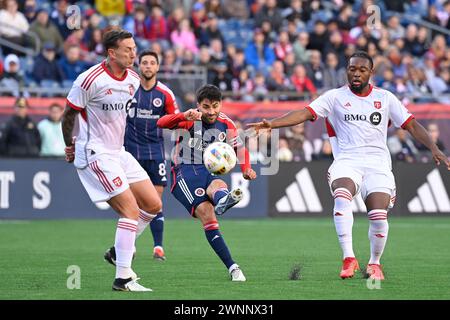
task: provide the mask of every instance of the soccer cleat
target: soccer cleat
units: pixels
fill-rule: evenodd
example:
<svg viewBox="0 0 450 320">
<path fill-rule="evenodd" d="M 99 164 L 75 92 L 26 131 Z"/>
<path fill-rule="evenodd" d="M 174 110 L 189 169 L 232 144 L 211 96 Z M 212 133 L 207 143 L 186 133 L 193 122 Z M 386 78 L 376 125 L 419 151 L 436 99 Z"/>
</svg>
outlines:
<svg viewBox="0 0 450 320">
<path fill-rule="evenodd" d="M 214 209 L 216 215 L 221 215 L 225 213 L 226 211 L 234 206 L 243 198 L 243 194 L 240 188 L 236 188 L 228 193 L 227 195 L 220 199 Z"/>
<path fill-rule="evenodd" d="M 231 270 L 230 274 L 231 278 L 231 281 L 241 282 L 245 282 L 246 280 L 246 279 L 241 269 L 237 266 L 232 270 Z"/>
<path fill-rule="evenodd" d="M 344 259 L 342 268 L 340 274 L 340 276 L 342 279 L 351 278 L 353 277 L 356 270 L 359 270 L 359 265 L 357 260 L 353 257 L 348 257 Z"/>
<path fill-rule="evenodd" d="M 120 291 L 141 292 L 149 292 L 154 290 L 145 287 L 136 282 L 141 278 L 138 278 L 134 279 L 130 278 L 126 279 L 116 278 L 113 283 L 112 289 L 115 291 Z"/>
<path fill-rule="evenodd" d="M 161 247 L 155 247 L 153 251 L 153 258 L 156 260 L 162 261 L 166 260 L 166 259 L 163 248 Z"/>
<path fill-rule="evenodd" d="M 104 260 L 111 264 L 115 266 L 116 264 L 116 256 L 115 247 L 113 246 L 106 251 L 104 255 Z M 133 261 L 135 257 L 135 253 L 133 253 Z"/>
<path fill-rule="evenodd" d="M 381 265 L 377 264 L 368 264 L 367 268 L 366 269 L 366 273 L 368 277 L 368 278 L 376 280 L 384 280 L 384 275 L 382 270 Z"/>
</svg>

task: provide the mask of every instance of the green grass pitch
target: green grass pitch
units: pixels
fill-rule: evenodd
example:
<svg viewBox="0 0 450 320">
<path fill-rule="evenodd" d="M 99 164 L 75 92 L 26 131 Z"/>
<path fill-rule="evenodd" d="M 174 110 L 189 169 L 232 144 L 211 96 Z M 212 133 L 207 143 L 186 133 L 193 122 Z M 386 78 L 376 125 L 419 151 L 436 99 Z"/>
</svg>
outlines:
<svg viewBox="0 0 450 320">
<path fill-rule="evenodd" d="M 388 244 L 382 261 L 387 280 L 381 283 L 381 289 L 368 289 L 366 280 L 358 273 L 354 279 L 342 280 L 338 277 L 341 257 L 332 218 L 269 219 L 253 220 L 224 220 L 220 222 L 222 232 L 235 260 L 240 264 L 247 278 L 246 283 L 232 283 L 225 268 L 209 246 L 199 222 L 195 220 L 173 220 L 169 217 L 166 221 L 165 246 L 167 258 L 165 262 L 153 261 L 151 252 L 152 240 L 148 229 L 137 241 L 137 254 L 133 267 L 141 278 L 140 283 L 155 290 L 149 293 L 132 293 L 112 292 L 111 287 L 114 276 L 114 268 L 103 260 L 103 253 L 113 242 L 116 222 L 112 220 L 10 221 L 0 220 L 0 269 L 3 277 L 0 286 L 0 299 L 180 299 L 184 300 L 213 299 L 227 300 L 266 299 L 287 299 L 291 300 L 310 299 L 450 299 L 450 249 L 450 218 L 391 218 Z M 367 219 L 360 217 L 355 219 L 353 236 L 355 252 L 362 266 L 367 263 L 369 252 L 367 234 L 368 224 Z M 72 290 L 67 289 L 67 267 L 76 264 L 81 270 L 81 288 Z M 301 265 L 300 280 L 289 280 L 289 273 L 295 265 Z"/>
</svg>

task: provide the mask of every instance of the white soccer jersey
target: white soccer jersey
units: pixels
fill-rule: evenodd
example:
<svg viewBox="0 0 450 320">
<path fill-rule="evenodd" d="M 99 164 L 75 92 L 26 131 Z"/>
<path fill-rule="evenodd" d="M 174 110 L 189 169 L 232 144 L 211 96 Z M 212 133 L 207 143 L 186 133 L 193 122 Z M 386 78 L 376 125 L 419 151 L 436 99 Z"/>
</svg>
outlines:
<svg viewBox="0 0 450 320">
<path fill-rule="evenodd" d="M 334 154 L 336 149 L 335 160 L 345 159 L 382 165 L 387 164 L 391 169 L 391 160 L 389 151 L 386 144 L 389 121 L 390 119 L 396 127 L 404 127 L 413 117 L 402 103 L 389 91 L 371 86 L 369 92 L 364 96 L 353 93 L 347 85 L 337 89 L 329 90 L 308 105 L 308 109 L 314 114 L 314 120 L 318 117 L 325 117 L 329 137 L 335 136 L 337 142 L 333 150 Z"/>
<path fill-rule="evenodd" d="M 127 69 L 123 77 L 119 79 L 109 72 L 104 61 L 92 67 L 78 76 L 73 85 L 68 95 L 67 100 L 68 105 L 73 108 L 80 111 L 77 121 L 77 127 L 75 151 L 75 166 L 79 168 L 83 168 L 87 166 L 87 152 L 104 153 L 119 153 L 123 147 L 127 112 L 131 103 L 132 99 L 140 84 L 140 80 L 138 74 L 131 69 Z"/>
</svg>

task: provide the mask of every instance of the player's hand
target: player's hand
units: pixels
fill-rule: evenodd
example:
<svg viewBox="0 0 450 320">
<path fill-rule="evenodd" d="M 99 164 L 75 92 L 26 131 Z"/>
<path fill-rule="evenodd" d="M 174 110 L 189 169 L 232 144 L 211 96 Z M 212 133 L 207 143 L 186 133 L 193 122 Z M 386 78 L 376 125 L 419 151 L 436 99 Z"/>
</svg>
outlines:
<svg viewBox="0 0 450 320">
<path fill-rule="evenodd" d="M 72 145 L 65 147 L 64 152 L 65 150 L 65 160 L 70 163 L 71 163 L 74 161 L 75 157 L 75 136 L 72 140 Z"/>
<path fill-rule="evenodd" d="M 253 169 L 249 168 L 248 169 L 247 168 L 243 174 L 244 179 L 248 180 L 252 180 L 256 178 L 257 177 L 256 173 Z"/>
<path fill-rule="evenodd" d="M 436 148 L 436 149 L 432 151 L 432 156 L 434 160 L 437 165 L 440 165 L 441 161 L 446 165 L 448 170 L 450 170 L 450 162 L 446 155 L 440 150 Z"/>
<path fill-rule="evenodd" d="M 184 115 L 187 121 L 194 121 L 201 120 L 202 114 L 202 113 L 195 109 L 190 109 L 186 111 L 185 110 Z"/>
<path fill-rule="evenodd" d="M 268 130 L 270 131 L 272 129 L 271 122 L 265 119 L 262 120 L 264 121 L 252 123 L 248 123 L 246 126 L 250 129 L 254 129 L 256 132 L 258 134 L 260 130 Z"/>
</svg>

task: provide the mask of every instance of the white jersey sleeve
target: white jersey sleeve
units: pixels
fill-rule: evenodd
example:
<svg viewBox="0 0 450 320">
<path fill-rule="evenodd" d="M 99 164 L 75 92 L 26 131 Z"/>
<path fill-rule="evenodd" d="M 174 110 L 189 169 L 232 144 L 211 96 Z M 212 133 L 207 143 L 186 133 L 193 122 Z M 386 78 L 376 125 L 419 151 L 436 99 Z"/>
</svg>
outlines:
<svg viewBox="0 0 450 320">
<path fill-rule="evenodd" d="M 80 74 L 77 78 L 73 84 L 73 85 L 67 97 L 67 101 L 71 107 L 77 110 L 80 110 L 85 109 L 88 104 L 90 96 L 89 92 L 91 92 L 93 86 L 90 86 L 88 90 L 84 89 L 82 85 L 86 78 L 85 74 Z"/>
<path fill-rule="evenodd" d="M 408 110 L 395 95 L 390 92 L 389 91 L 387 97 L 389 109 L 389 117 L 392 121 L 395 127 L 399 127 L 404 128 L 408 122 L 412 120 L 414 117 Z"/>
<path fill-rule="evenodd" d="M 319 117 L 328 117 L 332 111 L 334 102 L 335 90 L 335 89 L 326 92 L 310 103 L 308 107 L 305 107 L 309 110 L 310 110 L 314 117 L 313 121 L 317 119 Z"/>
</svg>

